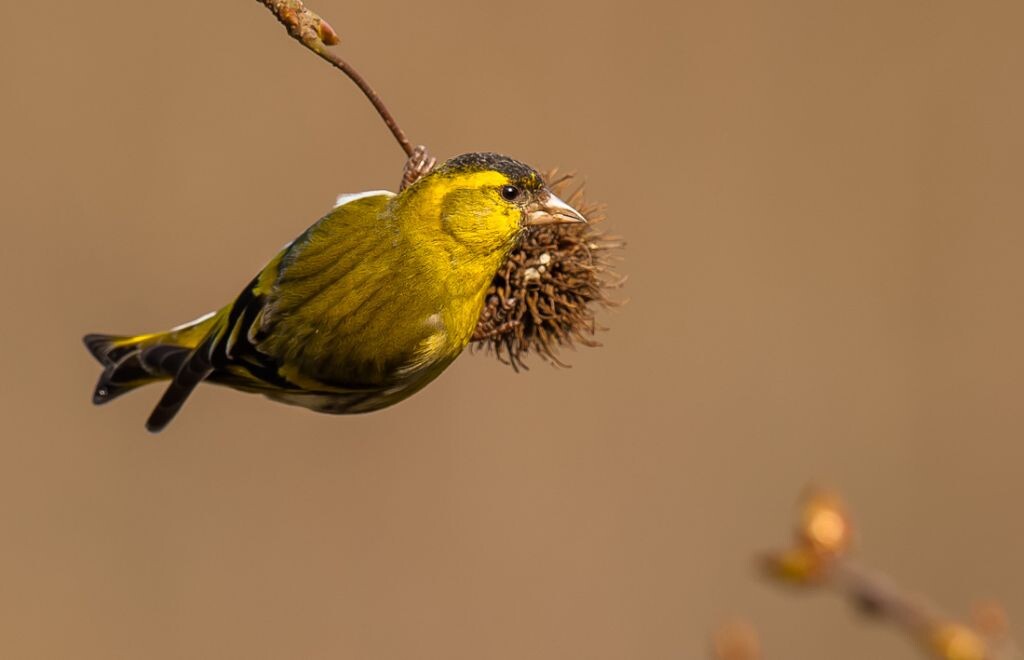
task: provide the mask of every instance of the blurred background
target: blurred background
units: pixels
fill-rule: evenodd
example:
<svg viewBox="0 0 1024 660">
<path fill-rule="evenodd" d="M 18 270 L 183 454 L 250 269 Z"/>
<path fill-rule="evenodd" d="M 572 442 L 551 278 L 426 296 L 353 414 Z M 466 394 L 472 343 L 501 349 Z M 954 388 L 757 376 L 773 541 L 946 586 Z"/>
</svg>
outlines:
<svg viewBox="0 0 1024 660">
<path fill-rule="evenodd" d="M 1024 5 L 1018 2 L 605 2 L 600 0 L 489 7 L 451 0 L 405 5 L 311 0 L 342 36 L 340 52 L 376 85 L 409 135 L 443 158 L 471 150 L 500 150 L 542 168 L 556 165 L 581 172 L 592 198 L 608 203 L 609 228 L 626 237 L 627 307 L 605 315 L 604 347 L 567 353 L 568 371 L 539 363 L 520 375 L 485 355 L 465 355 L 433 385 L 399 406 L 366 416 L 329 417 L 213 386 L 201 387 L 166 433 L 151 437 L 142 425 L 160 390 L 152 387 L 99 409 L 89 403 L 98 368 L 79 342 L 85 332 L 133 333 L 175 326 L 229 301 L 272 254 L 330 207 L 337 193 L 396 187 L 405 158 L 366 101 L 337 73 L 293 42 L 257 2 L 96 3 L 57 1 L 20 6 L 0 47 L 4 309 L 4 383 L 0 406 L 0 654 L 10 658 L 638 658 L 706 658 L 711 630 L 737 616 L 757 627 L 768 658 L 915 658 L 919 652 L 898 630 L 864 623 L 839 599 L 816 592 L 797 597 L 759 578 L 756 553 L 788 542 L 795 498 L 810 480 L 842 491 L 858 522 L 857 556 L 958 615 L 976 598 L 998 598 L 1020 630 L 1024 617 L 1023 555 L 1024 223 Z"/>
</svg>

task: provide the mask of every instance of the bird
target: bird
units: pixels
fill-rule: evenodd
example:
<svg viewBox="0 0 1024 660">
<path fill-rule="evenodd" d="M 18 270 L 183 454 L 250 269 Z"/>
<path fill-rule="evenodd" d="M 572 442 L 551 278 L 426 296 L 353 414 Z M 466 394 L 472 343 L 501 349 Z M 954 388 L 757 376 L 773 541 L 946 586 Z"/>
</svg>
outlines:
<svg viewBox="0 0 1024 660">
<path fill-rule="evenodd" d="M 397 193 L 380 190 L 340 196 L 335 207 L 274 256 L 229 305 L 168 331 L 136 335 L 87 334 L 82 340 L 103 369 L 91 399 L 99 406 L 146 384 L 170 381 L 145 425 L 154 434 L 167 426 L 199 383 L 206 381 L 324 413 L 347 414 L 375 411 L 402 401 L 427 385 L 448 367 L 470 342 L 493 277 L 526 232 L 539 225 L 587 222 L 583 214 L 553 194 L 535 168 L 497 153 L 475 152 L 454 157 Z"/>
</svg>

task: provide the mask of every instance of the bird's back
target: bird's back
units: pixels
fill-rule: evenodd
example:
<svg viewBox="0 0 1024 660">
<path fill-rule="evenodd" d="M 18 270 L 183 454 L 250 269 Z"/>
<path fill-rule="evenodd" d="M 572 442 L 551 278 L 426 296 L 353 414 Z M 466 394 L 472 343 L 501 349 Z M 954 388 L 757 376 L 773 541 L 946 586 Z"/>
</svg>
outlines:
<svg viewBox="0 0 1024 660">
<path fill-rule="evenodd" d="M 356 199 L 334 209 L 289 246 L 269 268 L 276 271 L 267 296 L 254 343 L 257 350 L 275 359 L 284 378 L 310 389 L 339 388 L 389 388 L 406 382 L 438 361 L 439 371 L 458 355 L 464 344 L 456 346 L 450 340 L 445 310 L 447 274 L 429 266 L 423 257 L 431 245 L 411 245 L 394 212 L 393 195 L 383 193 Z"/>
</svg>

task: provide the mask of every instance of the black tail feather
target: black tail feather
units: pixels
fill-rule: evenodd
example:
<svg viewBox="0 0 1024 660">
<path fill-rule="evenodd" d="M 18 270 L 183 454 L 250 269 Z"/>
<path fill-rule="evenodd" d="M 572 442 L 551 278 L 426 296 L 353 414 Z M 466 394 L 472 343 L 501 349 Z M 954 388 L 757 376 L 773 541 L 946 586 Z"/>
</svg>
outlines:
<svg viewBox="0 0 1024 660">
<path fill-rule="evenodd" d="M 212 373 L 214 368 L 211 359 L 211 350 L 214 343 L 214 338 L 209 338 L 189 353 L 187 359 L 182 361 L 171 383 L 146 422 L 146 429 L 154 433 L 161 431 L 174 417 L 184 404 L 191 392 L 205 379 Z"/>
<path fill-rule="evenodd" d="M 158 380 L 173 377 L 191 352 L 190 348 L 168 344 L 159 344 L 143 348 L 126 337 L 98 334 L 85 335 L 83 340 L 88 350 L 104 367 L 93 393 L 92 402 L 97 405 L 104 404 L 138 387 Z"/>
<path fill-rule="evenodd" d="M 137 349 L 136 345 L 117 345 L 128 337 L 102 334 L 88 334 L 83 337 L 83 341 L 87 349 L 94 358 L 104 366 L 110 366 L 115 364 L 125 355 Z"/>
</svg>

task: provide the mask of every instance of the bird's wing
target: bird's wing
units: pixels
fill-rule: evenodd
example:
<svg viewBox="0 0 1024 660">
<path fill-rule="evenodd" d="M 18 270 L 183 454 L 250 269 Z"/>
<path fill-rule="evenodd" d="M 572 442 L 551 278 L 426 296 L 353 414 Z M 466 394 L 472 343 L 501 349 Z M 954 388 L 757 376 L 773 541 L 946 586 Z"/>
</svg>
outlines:
<svg viewBox="0 0 1024 660">
<path fill-rule="evenodd" d="M 238 297 L 227 315 L 224 332 L 211 353 L 216 370 L 211 379 L 254 391 L 313 391 L 333 393 L 359 392 L 375 389 L 377 383 L 356 373 L 333 369 L 331 378 L 316 378 L 314 365 L 327 361 L 347 339 L 343 331 L 330 332 L 324 328 L 330 320 L 368 299 L 376 288 L 371 281 L 379 271 L 362 274 L 355 267 L 374 262 L 376 251 L 387 247 L 388 242 L 379 235 L 387 229 L 378 225 L 379 217 L 392 193 L 379 192 L 350 198 L 312 226 L 274 258 Z"/>
<path fill-rule="evenodd" d="M 318 332 L 318 311 L 305 305 L 363 259 L 361 247 L 379 245 L 381 240 L 335 240 L 382 229 L 374 224 L 392 194 L 383 191 L 340 199 L 338 206 L 275 256 L 230 305 L 215 314 L 205 334 L 181 362 L 164 394 L 146 424 L 150 431 L 159 431 L 170 422 L 199 383 L 207 379 L 250 391 L 288 396 L 292 392 L 350 396 L 354 402 L 372 396 L 381 389 L 372 383 L 361 383 L 358 378 L 336 382 L 321 381 L 304 375 L 303 365 L 296 363 L 296 355 L 281 347 L 298 347 L 300 355 L 309 341 L 308 331 Z M 280 319 L 290 319 L 293 323 L 279 324 Z"/>
</svg>

